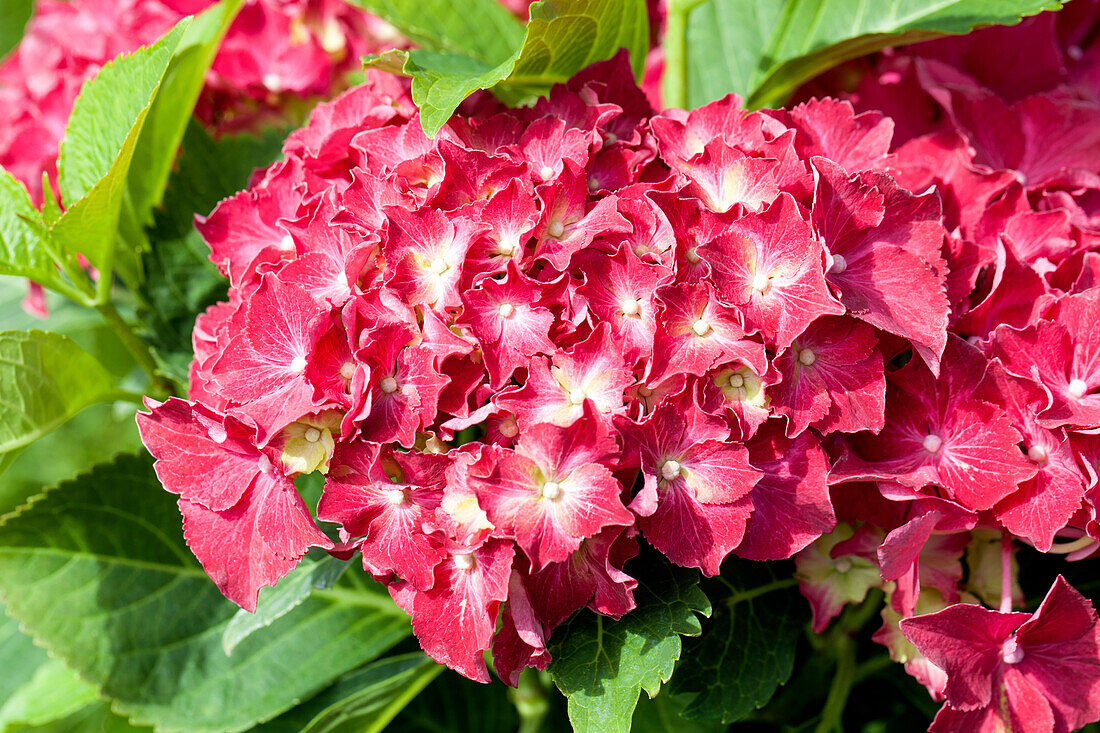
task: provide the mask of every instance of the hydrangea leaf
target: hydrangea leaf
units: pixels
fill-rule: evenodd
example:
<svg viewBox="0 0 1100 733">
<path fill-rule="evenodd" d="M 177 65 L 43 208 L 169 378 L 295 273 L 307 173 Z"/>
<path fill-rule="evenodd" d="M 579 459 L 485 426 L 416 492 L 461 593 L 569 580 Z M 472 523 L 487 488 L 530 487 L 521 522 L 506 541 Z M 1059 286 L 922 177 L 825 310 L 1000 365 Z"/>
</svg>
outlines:
<svg viewBox="0 0 1100 733">
<path fill-rule="evenodd" d="M 467 56 L 494 64 L 506 59 L 523 41 L 524 33 L 523 24 L 497 0 L 466 0 L 459 5 L 451 0 L 352 0 L 352 4 L 357 5 L 383 18 L 421 48 Z"/>
<path fill-rule="evenodd" d="M 66 210 L 50 228 L 51 239 L 63 250 L 84 255 L 100 272 L 101 282 L 110 282 L 115 262 L 115 246 L 126 193 L 126 180 L 140 134 L 168 66 L 190 23 L 190 19 L 184 19 L 155 44 L 118 57 L 103 67 L 93 79 L 85 83 L 75 103 L 59 151 L 59 187 Z"/>
<path fill-rule="evenodd" d="M 404 733 L 467 733 L 474 731 L 481 733 L 516 733 L 520 723 L 515 705 L 511 701 L 504 685 L 498 684 L 482 685 L 448 670 L 439 676 L 419 695 L 408 704 L 395 719 L 392 729 Z M 550 727 L 554 720 L 550 718 L 542 730 L 561 730 L 565 727 Z"/>
<path fill-rule="evenodd" d="M 331 686 L 307 702 L 291 710 L 269 723 L 260 726 L 252 733 L 377 733 L 381 733 L 406 704 L 411 700 L 445 669 L 419 651 L 380 659 L 343 676 Z"/>
<path fill-rule="evenodd" d="M 66 336 L 42 331 L 0 331 L 0 454 L 20 449 L 54 429 L 88 406 L 122 397 L 110 373 L 91 355 Z"/>
<path fill-rule="evenodd" d="M 728 733 L 728 726 L 708 721 L 690 720 L 681 716 L 687 701 L 685 697 L 673 695 L 666 688 L 656 698 L 641 697 L 633 717 L 631 733 Z"/>
<path fill-rule="evenodd" d="M 47 287 L 57 289 L 66 287 L 48 250 L 43 244 L 46 234 L 46 228 L 42 222 L 41 214 L 35 208 L 25 187 L 6 171 L 0 168 L 0 274 L 27 277 Z"/>
<path fill-rule="evenodd" d="M 26 23 L 31 17 L 34 7 L 34 0 L 1 0 L 0 5 L 0 59 L 7 55 L 19 42 L 22 37 Z"/>
<path fill-rule="evenodd" d="M 464 99 L 478 89 L 491 89 L 506 102 L 517 103 L 547 91 L 552 84 L 565 82 L 576 72 L 590 64 L 610 57 L 621 48 L 629 49 L 636 74 L 640 74 L 648 46 L 648 19 L 644 0 L 541 0 L 530 7 L 530 20 L 521 43 L 477 53 L 441 45 L 407 52 L 394 51 L 367 60 L 367 65 L 402 73 L 413 78 L 412 95 L 421 112 L 421 123 L 428 135 L 435 135 Z M 465 4 L 451 3 L 450 14 L 468 14 Z"/>
<path fill-rule="evenodd" d="M 102 272 L 111 273 L 113 266 L 131 284 L 142 281 L 140 254 L 147 247 L 143 229 L 152 223 L 152 209 L 161 203 L 170 172 L 191 113 L 221 39 L 244 0 L 224 0 L 192 19 L 184 19 L 155 44 L 115 59 L 86 84 L 76 102 L 59 151 L 59 185 L 67 211 L 50 227 L 55 240 L 62 248 L 82 254 Z"/>
<path fill-rule="evenodd" d="M 710 615 L 710 602 L 698 586 L 699 574 L 650 559 L 656 569 L 646 578 L 640 580 L 635 595 L 637 608 L 619 621 L 612 621 L 583 610 L 554 634 L 551 644 L 552 661 L 549 670 L 559 688 L 568 698 L 569 717 L 575 731 L 627 732 L 642 689 L 652 698 L 657 695 L 663 683 L 668 681 L 681 654 L 681 635 L 696 636 L 702 631 L 698 614 Z"/>
<path fill-rule="evenodd" d="M 677 674 L 672 683 L 672 692 L 691 697 L 683 712 L 685 718 L 733 722 L 767 703 L 780 685 L 786 682 L 792 673 L 797 640 L 808 619 L 807 606 L 790 579 L 790 572 L 776 572 L 776 564 L 745 561 L 726 562 L 723 578 L 735 591 L 717 604 L 713 619 L 702 635 L 688 642 Z"/>
<path fill-rule="evenodd" d="M 238 610 L 226 626 L 222 638 L 222 646 L 227 655 L 231 655 L 238 645 L 256 631 L 266 628 L 304 602 L 314 590 L 331 588 L 347 568 L 347 563 L 327 555 L 318 560 L 306 559 L 275 586 L 261 589 L 256 611 L 251 613 L 243 609 Z"/>
<path fill-rule="evenodd" d="M 733 92 L 743 95 L 749 107 L 781 105 L 800 84 L 839 63 L 888 47 L 912 43 L 950 34 L 965 34 L 977 26 L 1018 23 L 1022 17 L 1062 7 L 1062 0 L 882 0 L 876 3 L 862 0 L 670 0 L 664 97 L 667 105 L 694 108 Z"/>
<path fill-rule="evenodd" d="M 16 620 L 0 616 L 0 668 L 5 669 L 0 684 L 0 730 L 6 731 L 15 725 L 42 726 L 62 720 L 85 707 L 99 702 L 95 687 L 81 680 L 59 660 L 49 658 L 45 650 L 35 646 L 30 637 L 20 633 Z"/>
<path fill-rule="evenodd" d="M 127 190 L 131 205 L 122 211 L 125 218 L 134 217 L 124 226 L 130 246 L 143 246 L 142 240 L 133 241 L 135 224 L 141 229 L 153 223 L 152 210 L 162 202 L 169 176 L 194 107 L 223 37 L 245 0 L 222 0 L 193 18 L 174 53 L 159 89 L 156 93 L 138 140 L 128 174 Z"/>
<path fill-rule="evenodd" d="M 124 456 L 41 495 L 0 526 L 0 593 L 11 614 L 37 642 L 112 699 L 113 709 L 139 724 L 155 724 L 159 731 L 239 731 L 282 713 L 296 701 L 311 696 L 341 674 L 375 658 L 411 632 L 408 620 L 383 591 L 359 574 L 348 574 L 336 588 L 315 592 L 294 610 L 243 640 L 229 657 L 222 648 L 222 636 L 238 608 L 223 598 L 184 544 L 175 498 L 160 489 L 149 457 Z"/>
</svg>

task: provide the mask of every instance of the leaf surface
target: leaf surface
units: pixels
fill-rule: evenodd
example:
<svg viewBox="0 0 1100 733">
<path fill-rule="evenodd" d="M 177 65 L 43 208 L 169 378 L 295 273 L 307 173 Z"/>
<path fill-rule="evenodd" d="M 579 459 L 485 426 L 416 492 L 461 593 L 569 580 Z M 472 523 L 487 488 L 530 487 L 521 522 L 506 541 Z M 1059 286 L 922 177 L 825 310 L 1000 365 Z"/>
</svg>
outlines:
<svg viewBox="0 0 1100 733">
<path fill-rule="evenodd" d="M 255 733 L 381 733 L 410 699 L 415 696 L 445 668 L 437 664 L 420 651 L 380 659 L 345 675 L 317 696 L 266 725 L 260 727 Z"/>
<path fill-rule="evenodd" d="M 67 337 L 55 333 L 33 330 L 0 332 L 0 453 L 6 453 L 23 447 L 52 430 L 90 405 L 111 400 L 118 396 L 119 392 L 110 373 L 91 355 Z"/>
<path fill-rule="evenodd" d="M 792 673 L 797 640 L 808 619 L 807 604 L 789 580 L 794 569 L 776 574 L 774 563 L 730 560 L 725 564 L 722 577 L 735 591 L 716 605 L 714 615 L 703 635 L 686 643 L 680 667 L 671 685 L 673 692 L 689 699 L 682 713 L 685 718 L 729 722 L 737 720 L 767 703 L 780 685 L 786 682 Z"/>
<path fill-rule="evenodd" d="M 564 82 L 589 64 L 609 58 L 623 47 L 630 51 L 635 74 L 640 75 L 648 47 L 648 19 L 644 0 L 542 0 L 531 6 L 529 23 L 520 43 L 515 43 L 510 31 L 498 46 L 478 40 L 469 43 L 455 42 L 451 34 L 461 22 L 451 17 L 437 23 L 438 37 L 432 44 L 413 51 L 392 51 L 368 60 L 367 65 L 412 76 L 412 96 L 421 111 L 421 122 L 428 135 L 434 135 L 466 97 L 480 89 L 491 89 L 505 102 L 516 104 L 546 92 L 553 84 Z M 467 13 L 465 4 L 450 3 L 448 15 Z M 384 15 L 400 28 L 404 15 Z M 383 5 L 412 7 L 396 0 Z"/>
<path fill-rule="evenodd" d="M 231 655 L 236 647 L 245 639 L 253 633 L 267 627 L 305 601 L 315 589 L 331 588 L 347 568 L 347 563 L 327 555 L 319 560 L 306 559 L 275 586 L 261 588 L 256 613 L 251 613 L 240 608 L 226 626 L 222 638 L 222 645 L 227 655 Z"/>
<path fill-rule="evenodd" d="M 50 228 L 51 237 L 65 251 L 82 254 L 108 280 L 114 266 L 114 251 L 125 194 L 127 177 L 137 142 L 153 101 L 173 55 L 190 24 L 190 19 L 184 19 L 155 44 L 116 58 L 103 67 L 94 78 L 85 83 L 74 105 L 59 151 L 59 187 L 66 210 Z"/>
<path fill-rule="evenodd" d="M 0 274 L 26 277 L 48 287 L 56 288 L 61 281 L 60 275 L 52 257 L 43 242 L 47 232 L 40 213 L 36 210 L 25 187 L 8 172 L 0 167 Z"/>
<path fill-rule="evenodd" d="M 710 602 L 698 586 L 699 573 L 674 567 L 665 562 L 654 562 L 655 571 L 646 579 L 640 579 L 635 594 L 637 608 L 616 622 L 583 609 L 558 630 L 551 641 L 552 664 L 548 668 L 558 687 L 568 698 L 569 718 L 575 731 L 628 732 L 639 694 L 643 689 L 653 698 L 668 680 L 681 653 L 681 635 L 695 636 L 702 632 L 698 614 L 710 615 Z"/>
<path fill-rule="evenodd" d="M 677 104 L 682 98 L 689 110 L 736 91 L 751 108 L 781 105 L 800 84 L 840 63 L 890 46 L 903 45 L 950 34 L 965 34 L 977 26 L 1016 23 L 1024 16 L 1061 7 L 1061 0 L 703 0 L 671 0 L 670 15 L 687 13 L 685 78 L 674 72 L 664 78 L 666 103 Z M 686 83 L 686 93 L 678 87 Z"/>
<path fill-rule="evenodd" d="M 354 576 L 335 588 L 316 592 L 287 614 L 242 641 L 228 657 L 220 641 L 237 608 L 223 598 L 184 544 L 176 502 L 158 483 L 149 457 L 124 456 L 42 495 L 0 527 L 0 593 L 12 614 L 35 639 L 112 699 L 112 708 L 139 724 L 155 724 L 159 731 L 239 731 L 275 716 L 318 691 L 341 674 L 375 658 L 412 631 L 407 618 L 373 582 Z"/>
<path fill-rule="evenodd" d="M 34 0 L 0 0 L 0 60 L 16 47 L 23 35 L 24 29 L 33 12 L 34 6 Z"/>
</svg>

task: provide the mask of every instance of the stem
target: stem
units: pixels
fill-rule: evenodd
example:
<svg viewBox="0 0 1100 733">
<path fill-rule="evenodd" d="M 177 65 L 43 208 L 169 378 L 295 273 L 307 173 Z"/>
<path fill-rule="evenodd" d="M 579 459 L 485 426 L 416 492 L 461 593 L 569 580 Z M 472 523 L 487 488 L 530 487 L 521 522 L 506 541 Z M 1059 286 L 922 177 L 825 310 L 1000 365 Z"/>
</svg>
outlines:
<svg viewBox="0 0 1100 733">
<path fill-rule="evenodd" d="M 536 670 L 532 668 L 526 668 L 521 672 L 517 687 L 513 694 L 513 701 L 520 719 L 518 733 L 537 733 L 541 730 L 543 721 L 550 710 L 550 704 L 544 687 Z"/>
<path fill-rule="evenodd" d="M 135 334 L 133 330 L 121 316 L 111 302 L 107 302 L 95 306 L 97 311 L 112 328 L 125 346 L 148 376 L 151 383 L 150 392 L 156 399 L 163 399 L 172 393 L 171 385 L 157 373 L 157 366 L 148 345 Z"/>
<path fill-rule="evenodd" d="M 796 586 L 800 581 L 796 578 L 785 578 L 776 580 L 764 585 L 745 590 L 736 590 L 730 597 L 726 599 L 726 603 L 731 606 L 743 601 L 751 600 L 757 597 L 774 591 Z"/>
<path fill-rule="evenodd" d="M 1001 554 L 1001 591 L 1000 612 L 1007 613 L 1012 611 L 1012 540 L 1008 533 L 1002 533 Z"/>
<path fill-rule="evenodd" d="M 1096 541 L 1086 535 L 1075 540 L 1064 543 L 1057 544 L 1053 544 L 1047 552 L 1051 554 L 1069 554 L 1085 548 L 1091 545 Z"/>
<path fill-rule="evenodd" d="M 881 654 L 861 663 L 855 668 L 853 678 L 853 686 L 860 684 L 861 682 L 883 670 L 892 666 L 895 662 L 886 654 Z"/>
<path fill-rule="evenodd" d="M 842 717 L 856 675 L 856 650 L 854 641 L 848 634 L 840 634 L 836 640 L 837 668 L 822 713 L 822 717 L 816 729 L 816 733 L 826 733 L 843 732 Z"/>
<path fill-rule="evenodd" d="M 688 17 L 691 9 L 688 3 L 672 0 L 668 5 L 666 19 L 666 28 L 663 41 L 664 55 L 664 67 L 662 87 L 662 103 L 667 108 L 685 108 L 687 104 L 688 88 L 687 41 L 686 37 Z"/>
</svg>

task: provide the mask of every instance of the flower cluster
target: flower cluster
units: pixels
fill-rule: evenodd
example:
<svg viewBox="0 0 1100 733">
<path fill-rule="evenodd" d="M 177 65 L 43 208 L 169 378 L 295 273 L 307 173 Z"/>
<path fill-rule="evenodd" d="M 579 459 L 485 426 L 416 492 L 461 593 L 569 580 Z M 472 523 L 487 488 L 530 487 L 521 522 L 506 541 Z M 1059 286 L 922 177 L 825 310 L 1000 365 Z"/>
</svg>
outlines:
<svg viewBox="0 0 1100 733">
<path fill-rule="evenodd" d="M 74 101 L 83 83 L 115 56 L 154 42 L 182 18 L 213 5 L 213 0 L 40 0 L 19 46 L 0 64 L 0 165 L 27 186 L 36 205 L 43 203 L 43 174 L 56 190 L 58 148 Z M 238 129 L 276 118 L 287 104 L 298 97 L 329 96 L 340 89 L 343 75 L 359 66 L 359 57 L 393 41 L 393 31 L 386 24 L 338 0 L 247 0 L 229 31 L 208 78 L 197 112 L 206 125 L 220 131 Z"/>
<path fill-rule="evenodd" d="M 1100 652 L 1097 617 L 1089 602 L 1059 578 L 1034 617 L 1010 611 L 1024 600 L 1015 577 L 1014 541 L 1079 560 L 1099 550 L 1097 475 L 1100 464 L 1100 330 L 1100 45 L 1093 40 L 1100 18 L 1100 3 L 1081 1 L 1062 13 L 1037 16 L 1016 27 L 987 29 L 967 37 L 932 42 L 854 63 L 866 76 L 848 97 L 858 109 L 880 109 L 892 114 L 894 141 L 887 167 L 893 181 L 911 191 L 937 191 L 946 230 L 938 281 L 896 277 L 885 261 L 872 264 L 878 282 L 894 281 L 908 290 L 905 307 L 945 315 L 948 334 L 938 365 L 914 359 L 886 376 L 886 420 L 881 430 L 833 439 L 830 477 L 839 529 L 797 556 L 804 592 L 813 602 L 817 630 L 873 586 L 885 587 L 890 599 L 877 639 L 944 705 L 932 728 L 938 731 L 1002 730 L 1069 731 L 1100 717 Z M 857 201 L 882 201 L 870 186 L 834 185 Z M 819 94 L 849 74 L 849 68 L 816 82 L 806 91 Z M 886 217 L 899 208 L 886 201 Z"/>
<path fill-rule="evenodd" d="M 973 663 L 950 644 L 952 626 L 912 617 L 965 599 L 1003 596 L 1002 567 L 1011 569 L 1012 535 L 1047 551 L 1065 534 L 1092 552 L 1095 523 L 1097 342 L 1088 324 L 1100 316 L 1088 171 L 1100 171 L 1077 149 L 1053 165 L 1033 146 L 1011 173 L 982 163 L 970 142 L 938 130 L 897 142 L 891 118 L 828 98 L 785 109 L 747 112 L 733 95 L 694 111 L 653 112 L 622 57 L 591 67 L 530 108 L 508 110 L 484 96 L 471 100 L 434 140 L 425 137 L 404 86 L 380 75 L 319 109 L 285 144 L 283 157 L 197 224 L 232 290 L 196 321 L 189 399 L 152 404 L 137 420 L 165 488 L 179 495 L 188 544 L 227 597 L 248 608 L 312 546 L 361 561 L 409 614 L 425 651 L 473 679 L 488 680 L 482 653 L 492 647 L 497 672 L 513 685 L 523 666 L 545 667 L 549 633 L 580 607 L 617 618 L 632 609 L 635 580 L 624 571 L 641 537 L 673 562 L 714 576 L 729 553 L 757 561 L 795 556 L 818 629 L 874 584 L 892 591 L 880 638 L 948 703 L 944 729 L 1009 719 L 1005 699 L 1046 700 L 1058 730 L 1100 715 L 1091 695 L 1060 696 L 1049 660 L 1061 643 L 1082 686 L 1100 684 L 1095 612 L 1061 580 L 1035 617 L 1012 613 L 1011 572 L 1001 613 L 971 608 L 993 627 L 967 697 L 953 697 L 955 670 Z M 314 519 L 292 484 L 296 476 L 317 471 L 327 478 Z M 1051 115 L 1073 140 L 1096 133 L 1067 112 Z M 1052 92 L 1049 105 L 1088 106 Z"/>
<path fill-rule="evenodd" d="M 289 137 L 281 160 L 197 225 L 231 284 L 230 301 L 210 308 L 196 323 L 189 401 L 173 399 L 138 417 L 164 486 L 179 495 L 188 543 L 227 596 L 248 608 L 312 546 L 347 555 L 355 552 L 411 616 L 425 651 L 474 679 L 488 679 L 481 653 L 492 645 L 498 672 L 513 684 L 522 666 L 547 664 L 546 638 L 581 606 L 616 618 L 632 608 L 635 582 L 622 567 L 637 551 L 637 533 L 672 561 L 714 575 L 730 552 L 752 559 L 787 558 L 835 527 L 823 436 L 883 428 L 888 358 L 911 348 L 921 368 L 938 369 L 948 336 L 942 218 L 936 194 L 913 195 L 875 168 L 888 160 L 889 126 L 879 115 L 856 116 L 848 104 L 824 100 L 785 112 L 745 112 L 732 96 L 694 112 L 653 113 L 622 56 L 589 69 L 529 109 L 506 110 L 483 97 L 430 141 L 398 81 L 379 75 L 316 111 L 308 127 Z M 316 517 L 340 525 L 339 543 L 322 533 L 292 486 L 291 477 L 313 470 L 327 475 Z M 907 304 L 914 287 L 930 289 L 927 309 Z"/>
</svg>

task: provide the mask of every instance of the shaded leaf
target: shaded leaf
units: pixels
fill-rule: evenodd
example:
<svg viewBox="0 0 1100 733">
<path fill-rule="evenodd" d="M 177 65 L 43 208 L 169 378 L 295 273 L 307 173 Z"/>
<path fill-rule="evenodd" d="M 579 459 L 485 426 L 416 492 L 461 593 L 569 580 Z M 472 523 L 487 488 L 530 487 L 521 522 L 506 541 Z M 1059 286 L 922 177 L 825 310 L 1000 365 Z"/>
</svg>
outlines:
<svg viewBox="0 0 1100 733">
<path fill-rule="evenodd" d="M 722 577 L 735 592 L 715 604 L 714 615 L 701 636 L 686 643 L 680 666 L 671 686 L 674 693 L 686 697 L 688 701 L 682 713 L 685 718 L 731 722 L 766 704 L 792 673 L 797 641 L 809 618 L 808 607 L 791 578 L 794 569 L 786 565 L 730 559 L 724 565 Z"/>
<path fill-rule="evenodd" d="M 113 700 L 112 708 L 140 724 L 155 724 L 160 731 L 238 731 L 275 716 L 319 690 L 340 675 L 376 657 L 411 632 L 407 617 L 374 582 L 349 574 L 338 588 L 317 592 L 268 627 L 250 635 L 227 657 L 221 646 L 222 635 L 238 608 L 223 598 L 186 547 L 174 498 L 160 488 L 148 457 L 125 456 L 42 495 L 0 527 L 0 593 L 12 614 L 36 640 Z"/>
<path fill-rule="evenodd" d="M 674 695 L 666 688 L 654 698 L 642 696 L 634 713 L 631 729 L 631 733 L 723 733 L 728 730 L 728 726 L 717 723 L 684 719 L 681 714 L 685 705 L 685 699 Z"/>
<path fill-rule="evenodd" d="M 490 89 L 505 101 L 515 104 L 546 92 L 553 84 L 566 81 L 574 74 L 594 62 L 610 58 L 621 48 L 629 49 L 636 74 L 640 75 L 648 47 L 648 18 L 644 0 L 541 0 L 530 7 L 530 19 L 522 43 L 492 54 L 473 55 L 465 50 L 452 50 L 451 45 L 408 51 L 392 51 L 367 61 L 367 65 L 389 70 L 401 69 L 403 73 L 412 77 L 412 95 L 421 112 L 421 123 L 428 135 L 434 135 L 464 99 L 478 89 Z M 453 13 L 466 13 L 465 5 L 451 3 Z"/>
<path fill-rule="evenodd" d="M 312 699 L 258 729 L 257 733 L 380 733 L 405 705 L 445 669 L 420 652 L 382 658 L 344 676 L 334 684 Z"/>
<path fill-rule="evenodd" d="M 152 224 L 152 210 L 162 202 L 170 172 L 191 117 L 191 113 L 202 90 L 207 72 L 210 68 L 222 39 L 245 0 L 222 0 L 194 18 L 177 46 L 160 87 L 155 96 L 135 149 L 128 177 L 131 210 L 138 218 L 137 225 L 143 227 Z"/>
<path fill-rule="evenodd" d="M 691 109 L 735 91 L 744 97 L 749 107 L 780 106 L 800 84 L 840 63 L 887 47 L 921 41 L 949 34 L 962 34 L 982 25 L 1017 23 L 1021 17 L 1061 7 L 1061 0 L 787 0 L 671 0 L 670 14 L 688 13 L 686 37 L 686 106 Z M 676 72 L 664 77 L 665 103 L 676 104 L 682 99 Z"/>
<path fill-rule="evenodd" d="M 447 669 L 419 695 L 412 700 L 394 720 L 392 730 L 402 733 L 468 733 L 473 730 L 479 733 L 515 733 L 519 725 L 519 719 L 515 707 L 509 699 L 505 686 L 501 684 L 480 685 Z"/>
<path fill-rule="evenodd" d="M 710 615 L 710 603 L 698 585 L 698 572 L 673 567 L 666 562 L 653 560 L 654 573 L 640 581 L 635 596 L 638 607 L 618 622 L 583 610 L 556 631 L 551 642 L 552 662 L 549 669 L 558 687 L 568 698 L 569 718 L 576 731 L 627 732 L 641 689 L 653 697 L 668 680 L 681 653 L 681 635 L 698 635 L 702 628 L 697 614 Z"/>
</svg>

